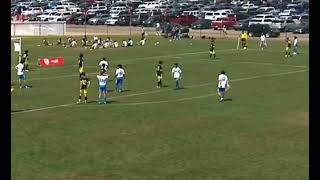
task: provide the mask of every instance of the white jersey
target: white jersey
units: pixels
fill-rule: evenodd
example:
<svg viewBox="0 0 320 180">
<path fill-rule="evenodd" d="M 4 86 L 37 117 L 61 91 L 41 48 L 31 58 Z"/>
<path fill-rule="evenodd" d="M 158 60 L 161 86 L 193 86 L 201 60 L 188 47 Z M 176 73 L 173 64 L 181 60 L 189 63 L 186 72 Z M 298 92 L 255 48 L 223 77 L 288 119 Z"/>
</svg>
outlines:
<svg viewBox="0 0 320 180">
<path fill-rule="evenodd" d="M 102 70 L 103 66 L 102 67 L 103 63 L 105 66 L 105 70 L 106 70 L 108 66 L 108 62 L 104 60 L 103 60 L 99 62 L 99 65 Z"/>
<path fill-rule="evenodd" d="M 266 40 L 266 39 L 265 35 L 261 35 L 260 40 L 262 41 L 260 42 L 265 42 Z"/>
<path fill-rule="evenodd" d="M 123 44 L 122 43 L 123 47 L 127 47 L 127 42 L 125 41 L 122 42 Z"/>
<path fill-rule="evenodd" d="M 128 43 L 129 46 L 133 46 L 133 40 L 129 40 Z"/>
<path fill-rule="evenodd" d="M 298 46 L 298 39 L 295 39 L 294 42 L 294 46 Z"/>
<path fill-rule="evenodd" d="M 218 88 L 227 88 L 228 84 L 228 77 L 224 74 L 220 74 L 218 77 Z"/>
<path fill-rule="evenodd" d="M 117 79 L 118 78 L 123 78 L 125 74 L 125 73 L 124 69 L 120 68 L 118 68 L 115 73 Z"/>
<path fill-rule="evenodd" d="M 181 70 L 179 67 L 173 67 L 172 69 L 172 73 L 174 78 L 180 78 L 181 76 L 182 71 Z"/>
<path fill-rule="evenodd" d="M 118 42 L 114 42 L 114 48 L 118 48 L 119 45 Z"/>
<path fill-rule="evenodd" d="M 21 63 L 20 63 L 15 67 L 17 70 L 17 75 L 23 75 L 24 73 L 24 65 Z"/>
<path fill-rule="evenodd" d="M 97 76 L 99 83 L 100 86 L 105 86 L 107 83 L 108 75 L 97 75 Z"/>
</svg>

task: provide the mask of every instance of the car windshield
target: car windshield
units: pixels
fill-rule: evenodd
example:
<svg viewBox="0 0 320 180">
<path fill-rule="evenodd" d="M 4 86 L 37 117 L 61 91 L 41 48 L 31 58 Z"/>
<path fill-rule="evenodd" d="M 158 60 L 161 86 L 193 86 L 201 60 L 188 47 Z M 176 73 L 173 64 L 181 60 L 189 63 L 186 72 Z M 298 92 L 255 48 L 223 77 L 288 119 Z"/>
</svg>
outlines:
<svg viewBox="0 0 320 180">
<path fill-rule="evenodd" d="M 271 22 L 273 23 L 284 23 L 284 20 L 275 20 L 273 21 Z"/>
</svg>

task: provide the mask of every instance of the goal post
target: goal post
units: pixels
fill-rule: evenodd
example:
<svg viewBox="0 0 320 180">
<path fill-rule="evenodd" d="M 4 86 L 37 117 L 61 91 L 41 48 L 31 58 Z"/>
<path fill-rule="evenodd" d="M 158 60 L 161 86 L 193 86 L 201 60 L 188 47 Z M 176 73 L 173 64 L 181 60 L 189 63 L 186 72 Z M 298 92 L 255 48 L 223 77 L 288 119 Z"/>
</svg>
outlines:
<svg viewBox="0 0 320 180">
<path fill-rule="evenodd" d="M 11 37 L 11 53 L 13 54 L 18 53 L 18 58 L 19 62 L 20 62 L 22 54 L 22 44 L 21 37 Z"/>
</svg>

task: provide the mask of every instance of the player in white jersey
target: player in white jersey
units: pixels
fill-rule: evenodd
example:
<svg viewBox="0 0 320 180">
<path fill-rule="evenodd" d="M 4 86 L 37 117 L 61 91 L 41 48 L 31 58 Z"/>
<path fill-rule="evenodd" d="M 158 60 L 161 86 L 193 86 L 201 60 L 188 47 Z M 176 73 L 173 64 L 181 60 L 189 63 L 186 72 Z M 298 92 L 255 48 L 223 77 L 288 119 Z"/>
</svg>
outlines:
<svg viewBox="0 0 320 180">
<path fill-rule="evenodd" d="M 267 44 L 266 37 L 263 33 L 260 37 L 260 46 L 262 50 L 267 47 Z"/>
<path fill-rule="evenodd" d="M 221 71 L 220 75 L 218 77 L 218 88 L 217 90 L 220 97 L 220 101 L 221 103 L 224 99 L 225 94 L 229 86 L 228 79 L 228 78 L 225 73 L 225 71 Z"/>
<path fill-rule="evenodd" d="M 104 72 L 105 74 L 107 72 L 108 66 L 108 61 L 103 57 L 101 61 L 99 63 L 100 70 Z"/>
<path fill-rule="evenodd" d="M 293 50 L 293 55 L 295 55 L 299 54 L 298 49 L 299 45 L 298 44 L 298 40 L 297 36 L 294 37 Z"/>
<path fill-rule="evenodd" d="M 102 72 L 101 73 L 97 75 L 98 80 L 99 84 L 99 98 L 98 103 L 101 104 L 106 104 L 107 102 L 107 96 L 106 98 L 107 90 L 107 83 L 109 76 L 109 75 Z"/>
<path fill-rule="evenodd" d="M 116 77 L 115 86 L 116 86 L 115 90 L 118 92 L 124 91 L 123 90 L 123 83 L 125 76 L 125 72 L 121 64 L 119 64 L 117 69 L 115 73 L 115 79 Z"/>
<path fill-rule="evenodd" d="M 124 40 L 122 42 L 122 47 L 127 47 L 127 42 L 128 41 Z"/>
<path fill-rule="evenodd" d="M 15 66 L 15 68 L 17 71 L 18 79 L 20 88 L 28 88 L 28 86 L 26 86 L 26 78 L 25 73 L 24 64 L 20 62 L 19 64 Z"/>
<path fill-rule="evenodd" d="M 182 73 L 182 69 L 181 71 L 180 67 L 178 67 L 178 63 L 175 63 L 173 68 L 172 69 L 172 75 L 175 81 L 175 89 L 180 89 L 180 81 Z"/>
</svg>

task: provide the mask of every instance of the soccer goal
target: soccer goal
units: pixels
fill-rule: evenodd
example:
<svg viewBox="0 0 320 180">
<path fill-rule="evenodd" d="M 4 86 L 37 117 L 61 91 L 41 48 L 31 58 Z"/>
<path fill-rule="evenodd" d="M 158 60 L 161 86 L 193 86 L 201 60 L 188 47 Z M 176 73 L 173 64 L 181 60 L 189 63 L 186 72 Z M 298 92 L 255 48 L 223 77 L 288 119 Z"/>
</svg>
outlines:
<svg viewBox="0 0 320 180">
<path fill-rule="evenodd" d="M 21 37 L 11 37 L 11 62 L 16 63 L 18 62 L 16 61 L 17 59 L 19 63 L 21 59 L 22 45 Z"/>
</svg>

